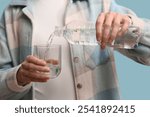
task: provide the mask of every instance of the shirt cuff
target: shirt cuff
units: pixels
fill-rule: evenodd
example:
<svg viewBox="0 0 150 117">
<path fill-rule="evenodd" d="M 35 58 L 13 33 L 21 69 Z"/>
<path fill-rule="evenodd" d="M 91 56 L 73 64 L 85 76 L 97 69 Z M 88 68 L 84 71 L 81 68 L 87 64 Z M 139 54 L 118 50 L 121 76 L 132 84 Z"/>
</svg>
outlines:
<svg viewBox="0 0 150 117">
<path fill-rule="evenodd" d="M 24 92 L 26 90 L 30 89 L 32 85 L 32 83 L 28 84 L 24 86 L 22 86 L 18 85 L 16 76 L 17 72 L 20 67 L 20 65 L 10 70 L 7 77 L 6 82 L 7 85 L 9 89 L 15 92 Z"/>
<path fill-rule="evenodd" d="M 134 16 L 129 14 L 127 15 L 131 18 L 132 22 L 132 25 L 140 28 L 141 31 L 145 30 L 144 29 L 144 25 L 145 25 L 143 20 L 139 18 L 136 16 Z"/>
<path fill-rule="evenodd" d="M 140 42 L 141 32 L 139 27 L 131 26 L 128 28 L 128 30 L 123 36 L 119 37 L 115 40 L 114 41 L 112 45 L 114 48 L 119 49 L 117 48 L 122 49 L 134 49 L 137 45 L 138 47 L 139 40 Z"/>
</svg>

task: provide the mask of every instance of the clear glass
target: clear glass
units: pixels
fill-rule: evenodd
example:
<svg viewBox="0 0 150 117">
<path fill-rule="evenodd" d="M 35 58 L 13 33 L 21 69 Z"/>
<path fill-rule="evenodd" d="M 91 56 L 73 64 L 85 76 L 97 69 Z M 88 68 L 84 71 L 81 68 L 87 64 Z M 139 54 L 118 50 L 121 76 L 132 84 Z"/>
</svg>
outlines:
<svg viewBox="0 0 150 117">
<path fill-rule="evenodd" d="M 34 45 L 33 51 L 33 55 L 37 57 L 46 61 L 47 65 L 50 69 L 50 72 L 43 73 L 43 75 L 48 75 L 50 78 L 51 79 L 55 78 L 60 74 L 61 70 L 61 45 L 55 45 L 53 44 L 49 46 L 45 45 Z"/>
<path fill-rule="evenodd" d="M 74 21 L 64 26 L 66 27 L 60 28 L 62 27 L 56 27 L 55 31 L 54 32 L 55 36 L 63 36 L 68 42 L 72 44 L 89 45 L 96 45 L 101 44 L 97 41 L 96 36 L 95 23 L 91 22 L 84 22 L 78 21 Z M 135 47 L 135 46 L 138 42 L 141 36 L 141 32 L 139 27 L 134 26 L 130 26 L 128 29 L 128 30 L 123 36 L 118 38 L 114 40 L 112 44 L 107 44 L 107 46 L 115 48 L 122 48 L 131 49 Z"/>
</svg>

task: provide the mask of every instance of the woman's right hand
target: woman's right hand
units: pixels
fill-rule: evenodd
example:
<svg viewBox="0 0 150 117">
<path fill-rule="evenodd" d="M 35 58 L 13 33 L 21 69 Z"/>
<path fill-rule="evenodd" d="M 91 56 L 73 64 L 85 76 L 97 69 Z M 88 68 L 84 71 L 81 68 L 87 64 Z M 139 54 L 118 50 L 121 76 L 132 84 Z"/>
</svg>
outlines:
<svg viewBox="0 0 150 117">
<path fill-rule="evenodd" d="M 43 72 L 50 72 L 50 70 L 45 61 L 38 58 L 34 56 L 30 55 L 28 56 L 27 56 L 23 63 L 22 63 L 20 68 L 19 69 L 17 73 L 17 77 L 16 75 L 17 79 L 18 85 L 22 86 L 26 86 L 25 85 L 30 83 L 31 82 L 48 82 L 46 81 L 50 78 L 47 76 L 40 73 Z"/>
</svg>

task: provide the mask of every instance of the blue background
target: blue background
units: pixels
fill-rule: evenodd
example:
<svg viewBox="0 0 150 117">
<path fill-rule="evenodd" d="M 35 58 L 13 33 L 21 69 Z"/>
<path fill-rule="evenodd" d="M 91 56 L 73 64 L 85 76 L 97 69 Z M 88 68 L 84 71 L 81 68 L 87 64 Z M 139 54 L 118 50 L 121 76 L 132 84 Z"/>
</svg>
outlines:
<svg viewBox="0 0 150 117">
<path fill-rule="evenodd" d="M 150 70 L 148 66 L 141 65 L 131 60 L 116 52 L 115 51 L 115 56 L 117 68 L 118 75 L 120 87 L 121 95 L 122 99 L 135 99 L 133 100 L 141 99 L 139 100 L 144 99 L 142 100 L 150 99 L 150 90 L 149 92 L 150 86 Z M 131 9 L 136 13 L 139 17 L 150 18 L 150 6 L 149 8 L 150 1 L 148 0 L 116 0 L 118 3 Z M 0 0 L 0 13 L 1 15 L 2 11 L 6 6 L 9 2 L 11 0 Z"/>
</svg>

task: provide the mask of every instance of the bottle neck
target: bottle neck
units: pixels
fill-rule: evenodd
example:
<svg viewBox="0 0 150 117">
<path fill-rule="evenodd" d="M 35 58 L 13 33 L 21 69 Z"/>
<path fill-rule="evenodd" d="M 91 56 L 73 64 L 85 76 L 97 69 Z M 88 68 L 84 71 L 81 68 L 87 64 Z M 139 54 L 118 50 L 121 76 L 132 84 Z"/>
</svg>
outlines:
<svg viewBox="0 0 150 117">
<path fill-rule="evenodd" d="M 63 36 L 64 27 L 60 27 L 56 26 L 55 28 L 54 35 L 59 37 L 62 36 Z"/>
</svg>

